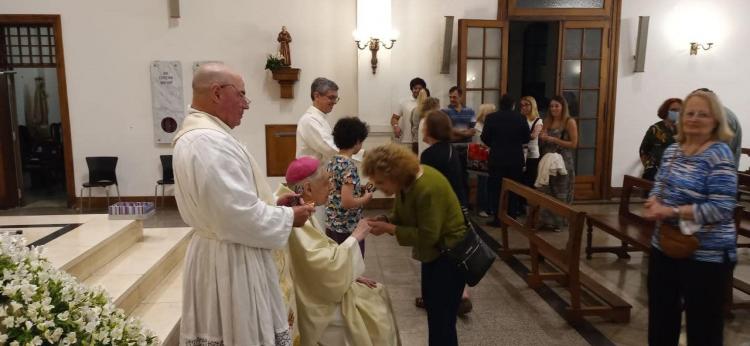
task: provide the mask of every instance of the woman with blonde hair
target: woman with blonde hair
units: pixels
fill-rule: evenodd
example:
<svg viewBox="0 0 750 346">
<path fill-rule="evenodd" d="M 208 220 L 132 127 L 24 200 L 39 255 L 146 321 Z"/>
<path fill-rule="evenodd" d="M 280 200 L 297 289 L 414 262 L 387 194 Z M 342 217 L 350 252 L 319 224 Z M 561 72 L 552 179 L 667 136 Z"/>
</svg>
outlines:
<svg viewBox="0 0 750 346">
<path fill-rule="evenodd" d="M 536 178 L 540 156 L 539 145 L 538 140 L 543 128 L 543 122 L 539 114 L 537 104 L 535 98 L 531 96 L 523 96 L 519 102 L 520 108 L 520 113 L 525 116 L 529 126 L 530 140 L 525 148 L 525 168 L 523 176 L 523 182 L 529 187 L 534 188 L 534 182 Z"/>
<path fill-rule="evenodd" d="M 481 217 L 487 217 L 494 214 L 490 207 L 488 199 L 488 177 L 484 175 L 477 175 L 477 182 L 476 199 L 478 214 Z M 482 142 L 480 138 L 487 116 L 496 111 L 496 106 L 493 104 L 481 104 L 478 109 L 475 128 L 476 132 L 473 138 L 473 142 L 486 146 L 486 144 Z"/>
<path fill-rule="evenodd" d="M 676 141 L 665 150 L 649 198 L 646 202 L 644 216 L 657 222 L 651 241 L 652 249 L 649 259 L 648 286 L 649 321 L 648 336 L 650 345 L 677 345 L 680 337 L 682 310 L 686 311 L 687 345 L 723 345 L 723 308 L 728 298 L 726 288 L 731 287 L 732 271 L 737 261 L 736 232 L 733 214 L 736 205 L 737 175 L 733 154 L 728 144 L 734 135 L 728 125 L 724 110 L 717 96 L 712 92 L 696 91 L 686 97 L 679 119 Z M 697 249 L 687 258 L 676 258 L 667 243 L 662 241 L 660 226 L 665 223 L 679 228 L 681 233 L 694 236 L 698 243 Z"/>
<path fill-rule="evenodd" d="M 412 135 L 417 138 L 417 156 L 420 157 L 422 153 L 429 145 L 424 140 L 424 135 L 423 131 L 424 125 L 424 119 L 429 112 L 440 108 L 439 99 L 430 96 L 430 93 L 428 89 L 422 89 L 417 96 L 417 107 L 413 110 L 411 115 L 412 119 Z"/>
<path fill-rule="evenodd" d="M 563 175 L 549 175 L 548 185 L 540 187 L 541 191 L 565 203 L 571 203 L 573 199 L 575 176 L 574 156 L 578 143 L 578 134 L 577 123 L 570 115 L 566 98 L 556 94 L 549 102 L 549 113 L 539 137 L 542 141 L 541 150 L 542 155 L 556 153 L 561 155 L 567 174 Z M 558 231 L 565 226 L 565 220 L 545 210 L 541 210 L 541 227 Z M 540 172 L 537 174 L 549 174 L 549 172 Z"/>
<path fill-rule="evenodd" d="M 412 257 L 421 262 L 421 290 L 427 312 L 429 345 L 457 345 L 456 317 L 466 279 L 454 261 L 438 248 L 452 248 L 465 237 L 467 229 L 459 201 L 447 179 L 435 169 L 426 165 L 420 165 L 416 156 L 405 148 L 394 144 L 388 144 L 368 151 L 362 165 L 364 175 L 368 176 L 378 189 L 387 195 L 396 195 L 392 211 L 389 216 L 382 215 L 370 220 L 371 234 L 378 235 L 386 233 L 395 237 L 400 245 L 412 247 Z"/>
</svg>

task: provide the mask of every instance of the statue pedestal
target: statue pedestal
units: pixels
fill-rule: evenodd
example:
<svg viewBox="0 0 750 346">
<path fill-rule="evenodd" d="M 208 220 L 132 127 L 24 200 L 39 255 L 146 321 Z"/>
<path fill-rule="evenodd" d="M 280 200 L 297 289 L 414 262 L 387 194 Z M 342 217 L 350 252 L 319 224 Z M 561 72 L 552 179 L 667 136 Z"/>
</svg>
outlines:
<svg viewBox="0 0 750 346">
<path fill-rule="evenodd" d="M 299 80 L 300 68 L 283 67 L 272 71 L 272 75 L 274 80 L 278 81 L 280 85 L 280 98 L 293 98 L 293 86 L 295 82 Z"/>
</svg>

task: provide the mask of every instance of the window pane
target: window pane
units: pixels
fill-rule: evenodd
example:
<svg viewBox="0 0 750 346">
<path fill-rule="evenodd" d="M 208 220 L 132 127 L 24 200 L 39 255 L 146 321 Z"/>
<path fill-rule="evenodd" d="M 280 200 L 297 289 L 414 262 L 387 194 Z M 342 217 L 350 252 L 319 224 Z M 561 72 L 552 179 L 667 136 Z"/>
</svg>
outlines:
<svg viewBox="0 0 750 346">
<path fill-rule="evenodd" d="M 40 30 L 40 34 L 43 35 L 48 35 L 48 28 L 46 27 L 41 27 Z"/>
<path fill-rule="evenodd" d="M 597 121 L 594 119 L 579 119 L 579 145 L 583 147 L 596 147 L 596 139 Z"/>
<path fill-rule="evenodd" d="M 29 34 L 32 35 L 37 35 L 37 28 L 35 27 L 30 27 L 29 30 Z"/>
<path fill-rule="evenodd" d="M 604 4 L 604 0 L 517 0 L 516 7 L 521 8 L 603 8 Z"/>
<path fill-rule="evenodd" d="M 568 103 L 568 109 L 570 115 L 575 117 L 579 116 L 579 90 L 564 90 L 562 95 Z"/>
<path fill-rule="evenodd" d="M 481 103 L 490 104 L 494 104 L 498 109 L 499 107 L 500 91 L 498 90 L 487 90 L 483 92 L 484 98 L 483 102 Z M 471 107 L 476 111 L 474 112 L 478 112 L 479 105 L 474 106 L 476 107 Z"/>
<path fill-rule="evenodd" d="M 583 50 L 583 56 L 586 58 L 600 58 L 601 51 L 601 47 L 602 29 L 586 29 L 584 33 Z"/>
<path fill-rule="evenodd" d="M 486 46 L 485 57 L 501 57 L 502 29 L 498 28 L 486 28 Z"/>
<path fill-rule="evenodd" d="M 469 107 L 475 110 L 478 109 L 479 105 L 482 103 L 481 99 L 482 95 L 481 91 L 467 91 L 466 93 L 465 91 L 466 97 L 465 102 L 465 106 Z"/>
<path fill-rule="evenodd" d="M 30 38 L 30 44 L 33 45 L 39 45 L 39 40 L 37 36 L 33 36 L 31 37 Z"/>
<path fill-rule="evenodd" d="M 19 35 L 28 35 L 28 31 L 26 27 L 19 27 Z"/>
<path fill-rule="evenodd" d="M 598 117 L 598 97 L 599 91 L 595 90 L 593 91 L 582 91 L 581 96 L 581 112 L 580 116 L 585 117 Z"/>
<path fill-rule="evenodd" d="M 11 55 L 15 56 L 19 56 L 20 54 L 19 47 L 15 46 L 11 47 Z"/>
<path fill-rule="evenodd" d="M 20 45 L 27 46 L 29 41 L 28 42 L 28 37 L 26 36 L 21 36 L 20 39 Z"/>
<path fill-rule="evenodd" d="M 468 28 L 467 43 L 467 56 L 472 57 L 481 57 L 483 53 L 483 28 L 470 27 Z"/>
<path fill-rule="evenodd" d="M 22 58 L 21 63 L 24 64 L 30 64 L 30 57 L 26 56 L 22 56 Z"/>
<path fill-rule="evenodd" d="M 599 88 L 599 80 L 600 60 L 582 60 L 582 88 L 593 89 Z"/>
<path fill-rule="evenodd" d="M 14 56 L 12 57 L 10 58 L 12 59 L 10 59 L 13 64 L 19 64 L 20 62 L 20 57 Z"/>
<path fill-rule="evenodd" d="M 41 63 L 40 62 L 40 58 L 37 56 L 33 56 L 32 59 L 32 63 L 37 64 Z"/>
<path fill-rule="evenodd" d="M 482 88 L 482 59 L 467 59 L 466 86 L 468 88 Z"/>
<path fill-rule="evenodd" d="M 564 59 L 578 59 L 581 57 L 582 43 L 582 37 L 583 29 L 565 29 L 564 46 Z"/>
<path fill-rule="evenodd" d="M 562 87 L 568 89 L 578 89 L 580 85 L 581 65 L 581 60 L 563 60 L 562 65 Z"/>
<path fill-rule="evenodd" d="M 10 39 L 10 44 L 15 46 L 18 45 L 18 37 L 14 36 L 11 36 Z"/>
<path fill-rule="evenodd" d="M 577 160 L 576 175 L 579 176 L 594 175 L 595 161 L 595 149 L 578 149 L 577 152 Z"/>
<path fill-rule="evenodd" d="M 41 45 L 49 45 L 49 40 L 47 36 L 43 36 L 42 38 L 41 36 Z"/>
<path fill-rule="evenodd" d="M 29 48 L 26 46 L 22 46 L 21 49 L 21 55 L 26 56 L 30 55 L 29 54 Z"/>
<path fill-rule="evenodd" d="M 31 55 L 38 56 L 39 54 L 39 47 L 33 46 L 31 48 Z"/>
<path fill-rule="evenodd" d="M 500 88 L 501 70 L 501 60 L 491 60 L 487 59 L 489 60 L 484 60 L 485 65 L 484 84 L 484 88 Z"/>
<path fill-rule="evenodd" d="M 16 27 L 10 27 L 8 31 L 10 35 L 15 35 L 17 34 L 17 30 Z"/>
<path fill-rule="evenodd" d="M 46 56 L 50 55 L 50 51 L 49 47 L 44 46 L 43 48 L 42 46 L 42 55 Z"/>
</svg>

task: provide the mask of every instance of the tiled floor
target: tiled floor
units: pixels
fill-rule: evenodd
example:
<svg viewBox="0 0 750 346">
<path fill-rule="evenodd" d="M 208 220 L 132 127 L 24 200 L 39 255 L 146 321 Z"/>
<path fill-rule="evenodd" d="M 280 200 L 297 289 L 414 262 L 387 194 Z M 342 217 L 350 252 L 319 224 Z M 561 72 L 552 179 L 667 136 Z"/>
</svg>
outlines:
<svg viewBox="0 0 750 346">
<path fill-rule="evenodd" d="M 589 331 L 580 332 L 569 325 L 553 307 L 534 290 L 530 289 L 518 272 L 504 261 L 498 259 L 480 284 L 470 290 L 474 310 L 457 321 L 460 345 L 646 345 L 647 319 L 647 299 L 645 288 L 647 258 L 638 253 L 631 253 L 632 258 L 625 260 L 610 254 L 595 254 L 592 260 L 582 259 L 581 269 L 633 305 L 631 322 L 624 324 L 610 323 L 597 318 L 588 318 Z M 391 236 L 370 236 L 366 242 L 366 275 L 386 284 L 391 298 L 403 345 L 426 345 L 426 313 L 414 306 L 414 298 L 420 295 L 419 274 L 421 265 L 410 258 L 410 248 L 400 247 Z M 725 341 L 727 345 L 750 345 L 750 311 L 735 311 L 735 318 L 726 322 Z M 143 222 L 146 228 L 185 226 L 175 209 L 159 209 L 155 216 Z M 26 209 L 0 211 L 0 216 L 22 215 L 76 214 L 72 210 L 56 208 Z M 742 248 L 736 275 L 750 282 L 750 251 Z M 576 205 L 582 211 L 600 213 L 615 213 L 617 204 Z M 549 232 L 542 236 L 559 246 L 565 242 L 567 234 Z M 599 232 L 595 232 L 594 244 L 618 244 L 615 240 Z M 511 245 L 520 246 L 526 243 L 525 238 L 511 231 Z M 565 290 L 548 283 L 550 289 L 558 299 L 567 297 Z M 496 240 L 500 238 L 499 229 L 484 227 L 485 231 Z M 528 265 L 527 256 L 517 256 L 519 262 Z M 592 339 L 590 333 L 602 335 L 603 339 Z M 736 298 L 746 299 L 750 298 L 736 294 Z"/>
</svg>

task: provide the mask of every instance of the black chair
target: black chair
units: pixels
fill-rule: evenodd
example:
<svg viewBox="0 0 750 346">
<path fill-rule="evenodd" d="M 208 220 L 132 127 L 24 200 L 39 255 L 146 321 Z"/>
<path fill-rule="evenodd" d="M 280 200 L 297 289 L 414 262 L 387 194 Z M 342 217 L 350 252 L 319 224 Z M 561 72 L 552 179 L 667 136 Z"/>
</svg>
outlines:
<svg viewBox="0 0 750 346">
<path fill-rule="evenodd" d="M 118 157 L 86 157 L 86 160 L 89 172 L 89 178 L 88 182 L 84 182 L 81 190 L 80 201 L 81 213 L 83 210 L 83 192 L 84 188 L 88 189 L 89 197 L 89 210 L 91 207 L 91 188 L 97 187 L 101 187 L 105 188 L 107 200 L 107 206 L 109 206 L 109 186 L 114 185 L 116 188 L 118 200 L 121 201 L 118 183 L 116 173 L 116 166 L 118 161 Z"/>
<path fill-rule="evenodd" d="M 158 201 L 157 188 L 161 185 L 162 197 L 162 206 L 164 205 L 165 193 L 165 185 L 174 185 L 174 178 L 172 166 L 172 155 L 160 155 L 160 159 L 162 167 L 162 179 L 158 180 L 155 186 L 154 193 L 154 206 L 156 206 Z"/>
</svg>

